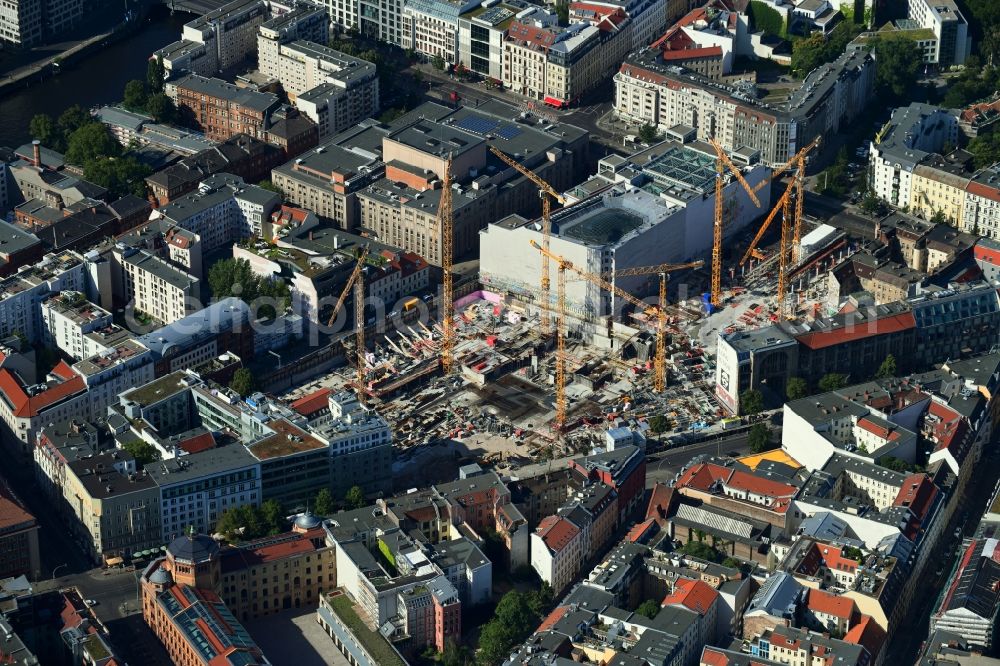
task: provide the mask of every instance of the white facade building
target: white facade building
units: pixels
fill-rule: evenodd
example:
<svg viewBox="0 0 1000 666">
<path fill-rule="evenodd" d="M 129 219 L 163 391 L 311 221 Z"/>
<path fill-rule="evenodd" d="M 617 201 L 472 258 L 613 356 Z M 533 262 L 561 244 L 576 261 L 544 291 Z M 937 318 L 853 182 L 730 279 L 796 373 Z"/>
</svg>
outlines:
<svg viewBox="0 0 1000 666">
<path fill-rule="evenodd" d="M 98 306 L 87 301 L 83 293 L 72 291 L 64 291 L 59 294 L 41 303 L 41 315 L 43 327 L 42 339 L 46 346 L 57 348 L 78 361 L 99 352 L 86 334 L 106 328 L 112 324 L 112 314 Z"/>
</svg>

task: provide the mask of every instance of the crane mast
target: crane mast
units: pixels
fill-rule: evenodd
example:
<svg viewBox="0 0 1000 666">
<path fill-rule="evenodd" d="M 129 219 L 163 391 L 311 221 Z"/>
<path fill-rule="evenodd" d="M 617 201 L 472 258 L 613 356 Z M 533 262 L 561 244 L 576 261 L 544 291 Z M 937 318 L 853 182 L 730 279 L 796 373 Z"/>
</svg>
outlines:
<svg viewBox="0 0 1000 666">
<path fill-rule="evenodd" d="M 440 354 L 442 369 L 445 375 L 452 371 L 454 363 L 454 300 L 453 267 L 454 237 L 451 178 L 452 158 L 449 153 L 443 177 L 443 187 L 439 207 L 439 215 L 442 238 L 443 299 L 442 338 Z"/>
</svg>

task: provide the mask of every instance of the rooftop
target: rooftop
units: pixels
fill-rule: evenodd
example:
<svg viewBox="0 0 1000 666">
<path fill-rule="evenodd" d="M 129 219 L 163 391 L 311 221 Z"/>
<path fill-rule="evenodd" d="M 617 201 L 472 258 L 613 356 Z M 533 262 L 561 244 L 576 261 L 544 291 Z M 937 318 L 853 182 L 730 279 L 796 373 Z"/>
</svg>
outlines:
<svg viewBox="0 0 1000 666">
<path fill-rule="evenodd" d="M 267 424 L 275 432 L 247 446 L 251 454 L 259 460 L 263 461 L 275 458 L 292 455 L 325 448 L 327 445 L 300 428 L 283 419 L 278 419 Z"/>
</svg>

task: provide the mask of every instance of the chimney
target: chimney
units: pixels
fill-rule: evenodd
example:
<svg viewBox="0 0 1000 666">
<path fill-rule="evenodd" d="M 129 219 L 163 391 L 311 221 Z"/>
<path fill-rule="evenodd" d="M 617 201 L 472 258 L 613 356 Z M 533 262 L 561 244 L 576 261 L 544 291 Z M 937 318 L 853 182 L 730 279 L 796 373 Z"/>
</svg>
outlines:
<svg viewBox="0 0 1000 666">
<path fill-rule="evenodd" d="M 39 140 L 36 139 L 32 141 L 33 151 L 33 160 L 34 166 L 38 167 L 42 166 L 41 160 L 40 147 L 41 145 Z"/>
<path fill-rule="evenodd" d="M 308 239 L 311 241 L 315 240 L 314 239 L 314 234 L 312 230 L 310 230 L 308 235 Z"/>
</svg>

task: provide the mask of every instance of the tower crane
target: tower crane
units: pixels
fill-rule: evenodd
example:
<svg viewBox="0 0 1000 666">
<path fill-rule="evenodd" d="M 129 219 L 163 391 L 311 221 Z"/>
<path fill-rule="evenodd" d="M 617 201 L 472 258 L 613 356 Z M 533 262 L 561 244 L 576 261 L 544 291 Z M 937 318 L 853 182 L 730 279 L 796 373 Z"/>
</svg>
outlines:
<svg viewBox="0 0 1000 666">
<path fill-rule="evenodd" d="M 527 178 L 538 187 L 539 195 L 542 201 L 542 247 L 546 252 L 550 249 L 551 227 L 551 199 L 562 205 L 566 204 L 565 198 L 540 177 L 497 148 L 491 145 L 489 150 L 506 164 L 513 168 Z M 550 277 L 549 258 L 547 254 L 542 253 L 541 282 L 541 292 L 540 296 L 542 303 L 548 304 L 550 292 Z M 550 322 L 547 308 L 542 307 L 540 314 L 541 331 L 544 335 L 550 332 Z"/>
<path fill-rule="evenodd" d="M 362 273 L 354 282 L 355 335 L 356 339 L 356 368 L 357 396 L 360 402 L 364 405 L 366 392 L 365 386 L 366 370 L 366 354 L 364 308 L 365 296 L 364 277 Z"/>
<path fill-rule="evenodd" d="M 570 261 L 561 256 L 544 249 L 536 242 L 532 240 L 531 245 L 556 263 L 559 271 L 557 283 L 557 303 L 558 307 L 556 371 L 556 390 L 557 422 L 560 426 L 565 424 L 565 388 L 564 384 L 565 370 L 564 336 L 565 324 L 565 271 L 569 270 L 581 278 L 616 295 L 642 310 L 648 316 L 655 316 L 657 321 L 657 344 L 654 365 L 656 391 L 661 392 L 665 389 L 666 377 L 666 282 L 668 273 L 677 270 L 702 267 L 703 262 L 699 261 L 683 264 L 663 264 L 655 266 L 629 268 L 613 273 L 619 277 L 656 274 L 660 275 L 659 306 L 652 306 L 610 282 L 600 275 L 590 273 L 577 267 Z"/>
<path fill-rule="evenodd" d="M 699 260 L 694 262 L 676 264 L 672 263 L 667 263 L 654 266 L 636 267 L 615 271 L 609 275 L 616 277 L 623 277 L 659 274 L 658 331 L 656 341 L 656 352 L 654 360 L 654 388 L 656 392 L 661 393 L 666 389 L 666 325 L 667 321 L 666 308 L 666 286 L 669 273 L 685 269 L 696 269 L 702 267 L 704 262 Z"/>
<path fill-rule="evenodd" d="M 760 255 L 756 246 L 776 216 L 783 208 L 785 202 L 791 195 L 794 188 L 794 184 L 790 183 L 757 232 L 739 263 L 744 266 L 749 258 Z"/>
<path fill-rule="evenodd" d="M 328 321 L 327 327 L 331 327 L 336 319 L 346 299 L 347 295 L 351 291 L 352 287 L 360 278 L 369 252 L 369 248 L 366 244 L 362 249 L 361 253 L 358 257 L 356 266 L 349 277 Z"/>
<path fill-rule="evenodd" d="M 761 204 L 754 188 L 751 187 L 743 177 L 739 170 L 731 161 L 725 151 L 717 141 L 709 139 L 717 154 L 716 167 L 715 200 L 715 214 L 713 231 L 712 274 L 711 304 L 715 306 L 720 305 L 722 301 L 721 286 L 722 261 L 723 219 L 723 187 L 722 177 L 724 167 L 728 169 L 748 194 L 758 208 Z"/>
<path fill-rule="evenodd" d="M 443 301 L 442 336 L 440 355 L 443 373 L 448 375 L 451 371 L 454 363 L 454 298 L 452 269 L 453 265 L 454 237 L 451 178 L 452 157 L 449 153 L 445 166 L 443 177 L 443 188 L 439 204 L 439 216 L 442 238 Z"/>
</svg>

